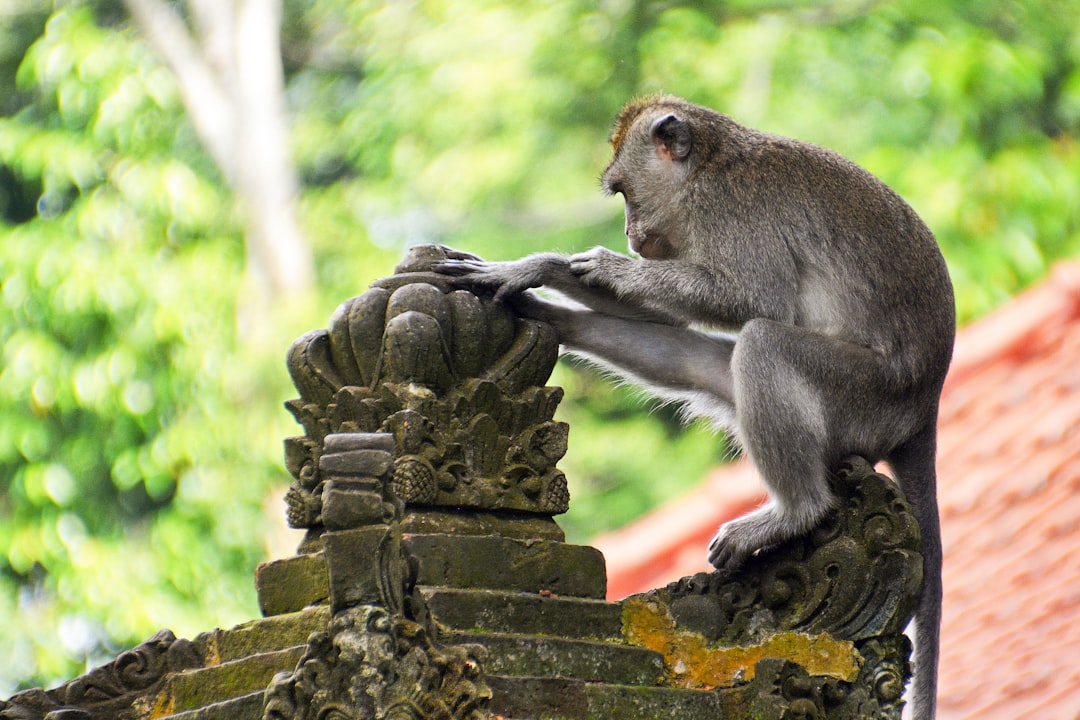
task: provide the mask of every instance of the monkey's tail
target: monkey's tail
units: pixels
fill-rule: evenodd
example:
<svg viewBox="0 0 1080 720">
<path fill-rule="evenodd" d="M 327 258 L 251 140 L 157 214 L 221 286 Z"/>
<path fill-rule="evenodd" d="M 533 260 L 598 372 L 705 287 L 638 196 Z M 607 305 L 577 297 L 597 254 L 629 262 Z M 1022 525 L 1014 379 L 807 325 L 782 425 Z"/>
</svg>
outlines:
<svg viewBox="0 0 1080 720">
<path fill-rule="evenodd" d="M 892 453 L 888 460 L 909 503 L 920 529 L 923 564 L 923 583 L 915 615 L 916 628 L 913 679 L 910 696 L 914 720 L 934 720 L 936 712 L 937 683 L 942 595 L 941 569 L 942 565 L 942 549 L 936 487 L 936 427 L 932 425 Z"/>
</svg>

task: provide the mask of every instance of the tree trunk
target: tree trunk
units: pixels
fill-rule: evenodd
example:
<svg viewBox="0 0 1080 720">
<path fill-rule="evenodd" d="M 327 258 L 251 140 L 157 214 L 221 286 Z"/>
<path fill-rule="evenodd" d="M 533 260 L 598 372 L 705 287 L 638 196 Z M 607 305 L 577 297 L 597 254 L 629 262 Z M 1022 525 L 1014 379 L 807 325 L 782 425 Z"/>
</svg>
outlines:
<svg viewBox="0 0 1080 720">
<path fill-rule="evenodd" d="M 297 218 L 298 181 L 288 153 L 288 129 L 280 46 L 281 0 L 193 0 L 189 3 L 195 35 L 172 6 L 161 0 L 124 0 L 139 29 L 176 76 L 185 106 L 197 133 L 241 203 L 245 221 L 247 270 L 257 306 L 263 299 L 287 297 L 310 289 L 314 283 L 314 264 L 311 250 L 302 233 Z"/>
</svg>

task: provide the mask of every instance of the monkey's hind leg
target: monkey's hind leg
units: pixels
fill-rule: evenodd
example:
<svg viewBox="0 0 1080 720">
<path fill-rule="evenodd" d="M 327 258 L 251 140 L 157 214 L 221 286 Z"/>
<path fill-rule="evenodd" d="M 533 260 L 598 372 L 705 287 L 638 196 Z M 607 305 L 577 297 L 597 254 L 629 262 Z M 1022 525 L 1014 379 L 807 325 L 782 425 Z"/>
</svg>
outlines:
<svg viewBox="0 0 1080 720">
<path fill-rule="evenodd" d="M 830 464 L 854 452 L 873 454 L 880 439 L 872 421 L 850 429 L 841 418 L 865 415 L 860 408 L 881 398 L 877 389 L 888 385 L 885 367 L 876 353 L 800 328 L 760 319 L 745 324 L 737 339 L 731 364 L 735 388 L 735 410 L 743 446 L 769 489 L 770 501 L 757 510 L 723 525 L 709 547 L 708 561 L 719 569 L 734 570 L 755 552 L 808 532 L 822 521 L 835 502 L 827 480 Z"/>
</svg>

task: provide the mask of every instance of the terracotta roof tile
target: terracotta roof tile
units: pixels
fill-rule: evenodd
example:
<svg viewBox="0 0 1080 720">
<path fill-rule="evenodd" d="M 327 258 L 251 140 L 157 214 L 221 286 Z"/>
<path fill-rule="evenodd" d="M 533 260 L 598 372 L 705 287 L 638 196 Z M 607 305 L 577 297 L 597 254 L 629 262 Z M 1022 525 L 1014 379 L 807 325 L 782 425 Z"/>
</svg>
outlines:
<svg viewBox="0 0 1080 720">
<path fill-rule="evenodd" d="M 1057 265 L 1047 280 L 959 334 L 953 365 L 943 393 L 939 425 L 938 475 L 945 561 L 939 716 L 942 720 L 1038 718 L 1042 720 L 1080 719 L 1080 292 L 1080 262 Z M 718 525 L 761 502 L 761 489 L 749 464 L 742 462 L 712 472 L 697 489 L 626 528 L 594 541 L 608 555 L 609 596 L 620 597 L 705 569 L 704 547 Z"/>
</svg>

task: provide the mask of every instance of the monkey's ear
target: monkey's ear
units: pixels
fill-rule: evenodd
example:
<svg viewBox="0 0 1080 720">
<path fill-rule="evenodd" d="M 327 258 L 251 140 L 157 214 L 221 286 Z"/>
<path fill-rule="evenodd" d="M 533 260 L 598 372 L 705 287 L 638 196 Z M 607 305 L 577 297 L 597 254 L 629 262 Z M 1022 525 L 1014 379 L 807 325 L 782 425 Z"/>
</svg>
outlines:
<svg viewBox="0 0 1080 720">
<path fill-rule="evenodd" d="M 660 156 L 665 159 L 677 161 L 685 161 L 689 156 L 692 145 L 692 138 L 689 126 L 673 114 L 669 114 L 654 121 L 651 130 L 651 136 Z"/>
</svg>

